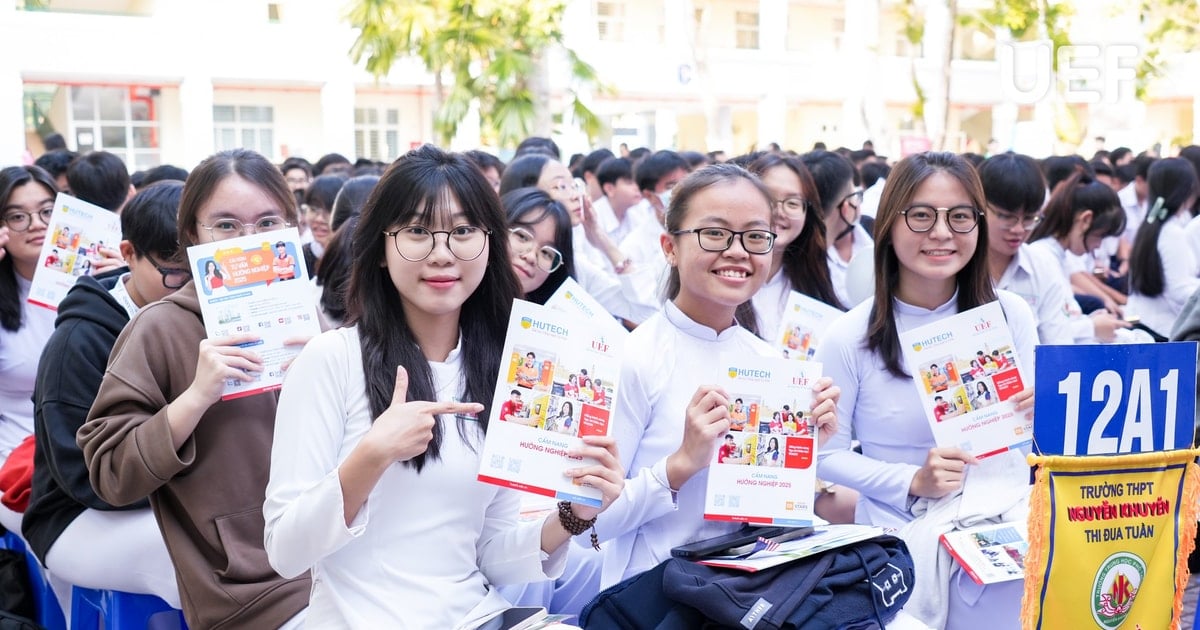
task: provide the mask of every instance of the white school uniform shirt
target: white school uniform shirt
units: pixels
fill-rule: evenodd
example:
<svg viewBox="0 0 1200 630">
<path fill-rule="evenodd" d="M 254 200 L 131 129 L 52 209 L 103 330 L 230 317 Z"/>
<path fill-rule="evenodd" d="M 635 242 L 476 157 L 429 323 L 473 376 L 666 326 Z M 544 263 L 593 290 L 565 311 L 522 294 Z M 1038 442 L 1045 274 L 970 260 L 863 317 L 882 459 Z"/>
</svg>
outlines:
<svg viewBox="0 0 1200 630">
<path fill-rule="evenodd" d="M 879 354 L 866 348 L 866 338 L 870 314 L 874 301 L 872 297 L 830 325 L 814 359 L 822 363 L 824 373 L 842 390 L 838 406 L 839 429 L 818 452 L 818 477 L 860 491 L 855 522 L 898 528 L 914 518 L 908 511 L 908 493 L 913 477 L 925 462 L 929 449 L 936 445 L 912 378 L 895 376 L 887 370 Z M 1034 384 L 1034 348 L 1037 342 L 1036 322 L 1029 307 L 1020 297 L 1005 291 L 997 291 L 1028 388 Z M 930 310 L 895 300 L 896 324 L 900 332 L 939 321 L 958 312 L 956 293 L 948 302 Z M 861 443 L 862 454 L 851 450 L 851 435 Z"/>
<path fill-rule="evenodd" d="M 1025 300 L 1035 314 L 1039 341 L 1044 344 L 1069 344 L 1079 341 L 1091 341 L 1094 337 L 1094 325 L 1089 317 L 1084 315 L 1075 299 L 1066 276 L 1061 270 L 1061 261 L 1044 247 L 1035 248 L 1028 244 L 1022 244 L 995 286 L 1015 294 Z"/>
<path fill-rule="evenodd" d="M 1163 293 L 1152 298 L 1131 289 L 1125 310 L 1126 315 L 1139 315 L 1142 323 L 1162 335 L 1169 336 L 1176 320 L 1188 300 L 1200 287 L 1200 268 L 1195 251 L 1191 250 L 1185 232 L 1190 216 L 1185 211 L 1168 218 L 1162 226 L 1157 243 L 1157 250 L 1162 261 L 1164 284 Z"/>
<path fill-rule="evenodd" d="M 56 315 L 55 311 L 30 304 L 27 300 L 32 282 L 16 274 L 21 313 L 21 326 L 16 332 L 0 327 L 0 463 L 6 460 L 11 451 L 34 432 L 32 396 L 35 384 L 39 359 L 46 343 L 53 332 Z M 62 366 L 68 370 L 72 366 Z"/>
<path fill-rule="evenodd" d="M 755 310 L 758 335 L 772 344 L 776 341 L 775 336 L 781 322 L 783 313 L 792 290 L 792 284 L 782 268 L 768 281 L 763 286 L 751 299 Z"/>
<path fill-rule="evenodd" d="M 849 261 L 843 261 L 837 251 L 835 244 L 831 242 L 827 249 L 827 259 L 834 290 L 839 302 L 845 305 L 853 304 L 846 286 L 847 271 L 849 267 Z M 860 255 L 871 256 L 873 251 L 873 239 L 860 224 L 856 223 L 853 232 L 853 243 L 851 255 L 851 260 Z"/>
<path fill-rule="evenodd" d="M 1148 203 L 1138 202 L 1135 186 L 1132 182 L 1118 191 L 1118 198 L 1126 214 L 1126 226 L 1123 236 L 1128 242 L 1132 243 L 1145 217 L 1148 207 Z"/>
<path fill-rule="evenodd" d="M 861 215 L 875 218 L 881 198 L 882 192 L 886 184 L 886 178 L 879 178 L 875 183 L 864 191 L 862 201 L 860 205 L 860 211 Z"/>
<path fill-rule="evenodd" d="M 645 266 L 634 266 L 631 272 L 616 274 L 602 254 L 587 242 L 582 226 L 576 226 L 573 230 L 575 280 L 611 314 L 638 323 L 653 315 L 661 308 L 661 302 L 655 289 L 659 270 Z"/>
<path fill-rule="evenodd" d="M 736 531 L 738 523 L 703 520 L 707 467 L 685 482 L 676 495 L 669 489 L 666 472 L 666 460 L 683 442 L 687 406 L 700 385 L 716 383 L 719 357 L 723 353 L 777 357 L 777 352 L 742 326 L 734 325 L 718 333 L 688 317 L 669 301 L 662 310 L 628 335 L 620 379 L 621 388 L 614 417 L 619 419 L 614 430 L 627 479 L 623 492 L 597 520 L 596 528 L 600 538 L 606 541 L 600 588 L 606 588 L 625 578 L 642 573 L 669 558 L 672 547 Z"/>
<path fill-rule="evenodd" d="M 366 395 L 357 327 L 332 330 L 312 339 L 289 369 L 279 401 L 264 512 L 265 546 L 271 564 L 281 575 L 294 576 L 312 568 L 313 585 L 307 615 L 307 628 L 460 628 L 510 605 L 492 586 L 557 578 L 564 566 L 567 544 L 548 557 L 540 548 L 541 522 L 517 523 L 520 499 L 518 492 L 476 481 L 483 436 L 477 425 L 469 421 L 465 431 L 472 445 L 462 439 L 454 416 L 439 416 L 443 436 L 439 460 L 427 460 L 422 473 L 396 462 L 387 469 L 348 528 L 345 523 L 338 468 L 371 427 L 373 420 Z M 462 394 L 460 349 L 454 349 L 444 363 L 430 362 L 437 400 L 450 402 Z"/>
<path fill-rule="evenodd" d="M 603 196 L 593 202 L 593 208 L 602 227 L 613 242 L 618 244 L 630 234 L 641 222 L 650 218 L 646 213 L 645 208 L 641 203 L 636 204 L 627 209 L 623 219 L 618 219 L 607 197 Z"/>
</svg>

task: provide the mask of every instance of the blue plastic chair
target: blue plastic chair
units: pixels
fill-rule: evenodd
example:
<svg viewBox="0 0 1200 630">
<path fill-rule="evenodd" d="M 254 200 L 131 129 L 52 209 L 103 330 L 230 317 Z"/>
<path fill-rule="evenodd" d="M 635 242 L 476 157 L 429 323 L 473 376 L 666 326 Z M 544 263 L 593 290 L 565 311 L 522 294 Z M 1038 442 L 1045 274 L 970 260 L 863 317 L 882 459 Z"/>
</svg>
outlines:
<svg viewBox="0 0 1200 630">
<path fill-rule="evenodd" d="M 75 586 L 72 593 L 72 630 L 94 630 L 101 627 L 107 630 L 144 630 L 152 625 L 157 630 L 175 629 L 186 630 L 187 626 L 180 611 L 173 608 L 163 600 L 156 596 L 115 591 L 89 589 Z"/>
<path fill-rule="evenodd" d="M 31 552 L 20 537 L 11 532 L 6 532 L 0 542 L 0 548 L 23 552 L 26 557 L 28 573 L 34 596 L 36 616 L 36 622 L 49 630 L 66 630 L 67 627 L 64 614 L 36 556 Z"/>
</svg>

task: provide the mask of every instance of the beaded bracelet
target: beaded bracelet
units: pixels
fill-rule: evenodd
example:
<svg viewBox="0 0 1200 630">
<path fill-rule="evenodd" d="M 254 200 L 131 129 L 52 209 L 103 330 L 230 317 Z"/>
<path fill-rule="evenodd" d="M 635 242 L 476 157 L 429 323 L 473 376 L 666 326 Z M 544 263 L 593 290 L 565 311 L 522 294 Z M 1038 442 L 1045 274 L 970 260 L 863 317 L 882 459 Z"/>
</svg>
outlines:
<svg viewBox="0 0 1200 630">
<path fill-rule="evenodd" d="M 598 541 L 598 536 L 594 527 L 596 520 L 596 516 L 588 520 L 581 519 L 574 514 L 572 510 L 572 504 L 568 501 L 560 501 L 558 504 L 558 515 L 561 524 L 566 531 L 573 536 L 581 534 L 590 528 L 591 532 L 590 536 L 592 547 L 598 551 L 601 549 Z"/>
</svg>

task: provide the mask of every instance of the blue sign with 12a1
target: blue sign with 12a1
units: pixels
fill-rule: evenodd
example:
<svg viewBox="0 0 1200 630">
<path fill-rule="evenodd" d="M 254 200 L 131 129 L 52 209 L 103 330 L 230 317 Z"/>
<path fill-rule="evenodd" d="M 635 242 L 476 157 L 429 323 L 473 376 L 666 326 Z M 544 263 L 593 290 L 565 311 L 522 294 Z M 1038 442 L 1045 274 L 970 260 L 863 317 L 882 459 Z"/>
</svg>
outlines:
<svg viewBox="0 0 1200 630">
<path fill-rule="evenodd" d="M 1112 455 L 1191 448 L 1195 420 L 1197 342 L 1172 343 L 1060 346 L 1037 346 L 1036 351 L 1034 438 L 1034 452 L 1050 455 Z"/>
</svg>

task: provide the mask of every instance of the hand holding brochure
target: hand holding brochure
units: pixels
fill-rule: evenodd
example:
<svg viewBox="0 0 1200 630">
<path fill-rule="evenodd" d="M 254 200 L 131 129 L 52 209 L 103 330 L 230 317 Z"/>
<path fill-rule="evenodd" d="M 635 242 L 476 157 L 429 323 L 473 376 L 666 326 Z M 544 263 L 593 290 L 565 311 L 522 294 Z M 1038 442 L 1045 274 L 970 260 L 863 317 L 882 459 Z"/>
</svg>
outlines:
<svg viewBox="0 0 1200 630">
<path fill-rule="evenodd" d="M 1016 412 L 1011 397 L 1025 389 L 1026 383 L 1000 303 L 995 301 L 927 325 L 900 333 L 899 337 L 906 367 L 912 375 L 938 447 L 959 447 L 978 457 L 985 457 L 1026 445 L 1032 441 L 1032 422 Z"/>
<path fill-rule="evenodd" d="M 284 346 L 284 340 L 311 337 L 320 333 L 312 286 L 309 282 L 297 230 L 292 228 L 267 234 L 256 234 L 189 247 L 187 251 L 208 337 L 217 338 L 243 334 L 258 335 L 260 340 L 248 345 L 263 358 L 264 369 L 255 381 L 245 382 L 234 379 L 226 382 L 223 401 L 281 388 L 284 374 L 282 364 L 298 355 L 303 346 Z"/>
<path fill-rule="evenodd" d="M 716 382 L 726 391 L 731 404 L 730 415 L 731 429 L 723 438 L 709 467 L 704 518 L 801 527 L 812 524 L 815 486 L 816 440 L 811 425 L 812 386 L 820 376 L 822 367 L 820 363 L 728 355 L 721 355 Z"/>
<path fill-rule="evenodd" d="M 784 358 L 804 361 L 812 359 L 825 331 L 831 323 L 844 313 L 840 310 L 799 292 L 791 291 L 784 309 L 779 329 L 776 333 L 774 339 Z"/>
<path fill-rule="evenodd" d="M 586 319 L 518 299 L 513 305 L 478 475 L 478 480 L 593 506 L 601 506 L 601 491 L 577 484 L 562 471 L 590 463 L 567 453 L 582 446 L 581 435 L 608 435 L 611 431 L 611 412 L 618 394 L 619 356 L 623 339 L 614 337 L 611 331 Z"/>
<path fill-rule="evenodd" d="M 91 275 L 92 264 L 101 258 L 99 248 L 117 249 L 122 239 L 120 217 L 116 213 L 60 192 L 54 201 L 53 212 L 47 228 L 27 301 L 32 304 L 57 311 L 58 305 L 81 275 Z"/>
<path fill-rule="evenodd" d="M 941 535 L 940 542 L 950 554 L 968 573 L 976 583 L 983 585 L 1000 582 L 1023 579 L 1028 543 L 1025 523 L 1002 523 L 959 530 Z"/>
</svg>

